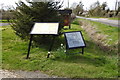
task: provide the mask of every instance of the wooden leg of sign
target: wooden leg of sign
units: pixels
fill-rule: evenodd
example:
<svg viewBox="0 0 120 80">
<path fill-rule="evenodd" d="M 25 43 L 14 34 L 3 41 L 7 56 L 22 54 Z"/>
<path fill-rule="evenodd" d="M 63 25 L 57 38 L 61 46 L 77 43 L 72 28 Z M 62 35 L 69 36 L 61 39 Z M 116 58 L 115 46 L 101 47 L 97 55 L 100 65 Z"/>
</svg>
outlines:
<svg viewBox="0 0 120 80">
<path fill-rule="evenodd" d="M 29 57 L 30 50 L 32 39 L 33 35 L 30 35 L 30 40 L 28 48 L 28 51 L 26 59 L 30 58 Z"/>
<path fill-rule="evenodd" d="M 82 54 L 84 54 L 84 48 L 82 48 Z"/>
<path fill-rule="evenodd" d="M 51 44 L 49 50 L 47 58 L 49 58 L 50 54 L 50 52 L 52 49 L 54 43 L 55 37 L 54 35 L 53 38 L 53 39 Z"/>
</svg>

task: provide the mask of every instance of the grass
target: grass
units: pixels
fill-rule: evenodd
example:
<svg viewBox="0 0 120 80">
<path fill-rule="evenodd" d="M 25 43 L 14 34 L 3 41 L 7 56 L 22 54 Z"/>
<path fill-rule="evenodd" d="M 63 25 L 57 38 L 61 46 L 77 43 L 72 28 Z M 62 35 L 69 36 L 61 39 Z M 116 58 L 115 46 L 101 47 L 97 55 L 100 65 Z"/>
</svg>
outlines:
<svg viewBox="0 0 120 80">
<path fill-rule="evenodd" d="M 107 44 L 112 45 L 113 45 L 118 42 L 118 27 L 114 27 L 107 25 L 97 22 L 91 22 L 96 25 L 97 25 L 97 27 L 99 31 L 99 33 L 102 33 L 108 36 L 107 39 Z"/>
<path fill-rule="evenodd" d="M 112 17 L 114 18 L 108 18 L 111 20 L 120 20 L 120 18 L 116 18 Z"/>
<path fill-rule="evenodd" d="M 5 23 L 9 23 L 8 20 L 2 20 L 4 19 L 0 20 L 0 22 Z M 11 21 L 11 20 L 10 19 L 10 21 Z"/>
<path fill-rule="evenodd" d="M 77 20 L 81 20 L 85 21 L 90 22 L 93 27 L 95 27 L 95 28 L 97 31 L 97 33 L 103 34 L 107 36 L 106 43 L 106 44 L 111 46 L 117 44 L 118 42 L 118 27 L 115 27 L 111 26 L 98 22 L 85 20 L 83 19 L 79 19 Z"/>
<path fill-rule="evenodd" d="M 0 69 L 2 69 L 2 64 L 1 66 L 2 62 L 2 29 L 0 27 Z"/>
<path fill-rule="evenodd" d="M 118 59 L 117 55 L 113 54 L 110 55 L 101 50 L 98 46 L 91 41 L 91 40 L 87 35 L 85 31 L 81 29 L 79 25 L 74 23 L 73 21 L 72 28 L 73 29 L 64 30 L 65 32 L 70 31 L 82 31 L 84 37 L 86 42 L 87 46 L 85 49 L 84 55 L 80 54 L 70 55 L 68 55 L 64 53 L 65 47 L 65 45 L 64 36 L 62 35 L 56 38 L 56 40 L 53 47 L 54 48 L 51 53 L 51 55 L 49 59 L 46 58 L 49 44 L 45 45 L 44 44 L 38 47 L 37 48 L 34 44 L 32 47 L 30 55 L 30 59 L 25 59 L 27 54 L 28 42 L 28 41 L 21 40 L 18 36 L 16 36 L 10 26 L 2 26 L 3 28 L 7 28 L 6 30 L 2 31 L 3 35 L 2 36 L 2 59 L 2 67 L 3 69 L 14 70 L 19 70 L 36 71 L 38 70 L 49 75 L 55 75 L 60 77 L 77 78 L 117 78 L 118 74 L 118 66 L 117 68 Z M 63 46 L 60 46 L 61 43 L 64 44 Z M 81 49 L 79 49 L 74 50 L 77 51 Z"/>
</svg>

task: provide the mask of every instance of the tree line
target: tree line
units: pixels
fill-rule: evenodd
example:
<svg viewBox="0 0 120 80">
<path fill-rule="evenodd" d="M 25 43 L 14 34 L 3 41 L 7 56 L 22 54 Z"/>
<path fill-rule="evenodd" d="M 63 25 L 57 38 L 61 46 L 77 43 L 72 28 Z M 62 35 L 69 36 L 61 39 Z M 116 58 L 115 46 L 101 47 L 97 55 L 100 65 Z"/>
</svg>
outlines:
<svg viewBox="0 0 120 80">
<path fill-rule="evenodd" d="M 120 12 L 119 14 L 120 10 L 120 8 L 119 4 L 120 2 L 117 2 L 118 6 L 117 4 L 115 9 L 117 10 L 110 10 L 108 7 L 107 2 L 103 2 L 101 5 L 99 1 L 96 2 L 91 5 L 90 4 L 90 9 L 88 10 L 84 10 L 83 7 L 84 5 L 81 0 L 77 5 L 77 3 L 73 3 L 71 7 L 71 9 L 72 9 L 74 14 L 77 15 L 82 16 L 95 17 L 116 17 L 120 16 Z"/>
<path fill-rule="evenodd" d="M 9 22 L 9 19 L 12 19 L 12 27 L 16 34 L 17 35 L 21 37 L 23 39 L 29 39 L 29 33 L 31 30 L 35 22 L 58 22 L 60 23 L 59 28 L 59 32 L 63 31 L 61 30 L 64 26 L 63 25 L 63 18 L 62 18 L 63 16 L 59 14 L 59 10 L 61 9 L 62 5 L 59 1 L 54 2 L 53 0 L 41 2 L 26 2 L 29 4 L 25 4 L 25 3 L 21 1 L 15 4 L 18 6 L 14 9 L 10 9 L 10 8 L 6 10 L 2 9 L 0 11 L 2 14 L 2 19 L 7 19 Z M 92 5 L 91 4 L 90 9 L 89 11 L 85 11 L 83 8 L 83 6 L 84 6 L 82 2 L 79 2 L 79 4 L 72 4 L 77 6 L 75 6 L 70 8 L 65 8 L 68 9 L 72 9 L 72 10 L 75 15 L 86 16 L 104 17 L 111 17 L 115 16 L 116 17 L 120 15 L 119 11 L 120 9 L 120 7 L 117 7 L 119 8 L 115 11 L 114 9 L 113 11 L 108 8 L 105 7 L 107 7 L 107 3 L 106 2 L 102 3 L 102 4 L 101 6 L 99 1 L 98 1 L 96 2 Z M 41 37 L 42 36 L 37 36 L 34 38 L 34 42 L 40 43 L 39 42 L 41 41 L 39 41 Z M 48 39 L 48 36 L 47 37 Z"/>
<path fill-rule="evenodd" d="M 92 17 L 119 17 L 120 15 L 120 2 L 116 2 L 115 9 L 116 10 L 110 10 L 108 7 L 107 2 L 103 2 L 101 5 L 99 1 L 97 1 L 91 5 L 90 6 L 89 8 L 91 9 L 87 10 L 86 10 L 82 7 L 84 7 L 84 3 L 83 5 L 82 1 L 78 2 L 80 3 L 73 3 L 69 9 L 73 9 L 72 10 L 75 15 L 83 16 Z M 2 16 L 0 16 L 0 19 L 7 19 L 8 21 L 12 18 L 14 18 L 14 15 L 12 14 L 14 11 L 15 10 L 18 8 L 14 9 L 16 8 L 12 9 L 11 8 L 13 7 L 9 6 L 8 6 L 4 9 L 5 8 L 1 9 L 0 8 L 0 13 L 2 13 Z M 1 7 L 3 5 L 2 3 Z"/>
</svg>

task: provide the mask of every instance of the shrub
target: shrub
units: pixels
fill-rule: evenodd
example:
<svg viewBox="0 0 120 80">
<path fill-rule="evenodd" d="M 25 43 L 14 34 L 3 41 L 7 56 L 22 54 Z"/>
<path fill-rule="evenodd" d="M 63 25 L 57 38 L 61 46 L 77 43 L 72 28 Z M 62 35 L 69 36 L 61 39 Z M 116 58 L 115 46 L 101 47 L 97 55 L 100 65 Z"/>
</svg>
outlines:
<svg viewBox="0 0 120 80">
<path fill-rule="evenodd" d="M 59 5 L 59 2 L 55 2 L 51 1 L 52 2 L 47 1 L 49 2 L 28 2 L 29 5 L 27 5 L 23 2 L 16 3 L 17 5 L 17 7 L 14 13 L 15 19 L 15 21 L 14 19 L 12 23 L 12 27 L 15 31 L 15 33 L 23 39 L 27 39 L 29 38 L 29 34 L 34 24 L 34 22 L 60 22 L 61 20 L 59 15 L 58 14 L 58 9 L 61 8 L 61 5 Z M 36 39 L 38 39 L 42 36 L 37 36 Z M 63 26 L 62 27 L 60 23 L 60 27 L 59 32 L 60 30 Z M 33 40 L 37 42 L 39 40 Z"/>
</svg>

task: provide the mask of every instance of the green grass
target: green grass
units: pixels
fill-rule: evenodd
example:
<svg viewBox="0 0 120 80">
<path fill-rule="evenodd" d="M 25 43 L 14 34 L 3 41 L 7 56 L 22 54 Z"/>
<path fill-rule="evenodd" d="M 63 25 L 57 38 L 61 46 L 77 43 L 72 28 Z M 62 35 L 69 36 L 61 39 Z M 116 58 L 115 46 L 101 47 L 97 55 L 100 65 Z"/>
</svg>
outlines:
<svg viewBox="0 0 120 80">
<path fill-rule="evenodd" d="M 5 23 L 9 23 L 8 20 L 0 20 L 0 22 Z M 12 21 L 11 19 L 10 21 Z"/>
<path fill-rule="evenodd" d="M 96 25 L 97 25 L 97 27 L 99 31 L 99 33 L 102 33 L 108 36 L 107 39 L 107 44 L 112 45 L 113 45 L 118 42 L 118 27 L 114 27 L 107 25 L 97 22 L 91 22 Z"/>
<path fill-rule="evenodd" d="M 108 18 L 111 20 L 120 20 L 120 18 Z"/>
<path fill-rule="evenodd" d="M 77 20 L 81 20 L 85 21 L 90 22 L 92 26 L 96 28 L 97 32 L 98 33 L 102 34 L 107 35 L 106 44 L 111 45 L 109 46 L 115 45 L 118 41 L 118 27 L 111 26 L 98 22 L 85 20 L 83 19 L 79 19 Z"/>
<path fill-rule="evenodd" d="M 72 29 L 64 30 L 65 32 L 70 31 L 82 31 L 84 37 L 86 42 L 87 46 L 85 49 L 84 55 L 80 54 L 70 55 L 65 54 L 64 52 L 65 48 L 65 45 L 64 36 L 62 35 L 56 38 L 56 40 L 53 47 L 54 48 L 51 53 L 51 55 L 49 59 L 46 58 L 48 50 L 48 46 L 49 44 L 42 45 L 38 47 L 37 47 L 34 45 L 32 46 L 30 55 L 30 59 L 25 59 L 27 54 L 28 42 L 28 41 L 21 40 L 18 36 L 16 36 L 10 26 L 3 26 L 3 28 L 8 28 L 2 32 L 2 55 L 2 67 L 3 69 L 14 70 L 21 70 L 34 71 L 38 70 L 49 75 L 54 75 L 62 77 L 75 78 L 117 78 L 118 74 L 117 59 L 118 59 L 117 55 L 114 54 L 110 54 L 110 55 L 100 50 L 98 46 L 92 42 L 92 40 L 88 37 L 86 32 L 80 28 L 80 26 L 74 22 L 71 26 L 72 26 Z M 60 46 L 61 42 L 64 46 Z M 80 50 L 81 49 L 76 49 L 76 51 Z"/>
<path fill-rule="evenodd" d="M 2 69 L 2 30 L 0 26 L 0 69 Z"/>
</svg>

